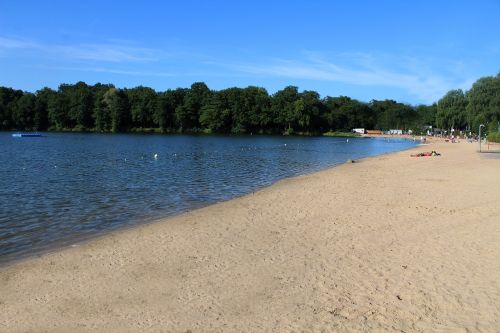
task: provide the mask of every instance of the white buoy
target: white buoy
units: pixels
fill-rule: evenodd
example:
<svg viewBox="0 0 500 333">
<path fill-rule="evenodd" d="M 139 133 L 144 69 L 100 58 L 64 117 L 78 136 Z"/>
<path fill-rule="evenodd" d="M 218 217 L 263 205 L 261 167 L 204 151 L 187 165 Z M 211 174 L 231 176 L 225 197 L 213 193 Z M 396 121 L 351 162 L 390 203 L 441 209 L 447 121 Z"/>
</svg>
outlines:
<svg viewBox="0 0 500 333">
<path fill-rule="evenodd" d="M 349 139 L 347 139 L 346 141 L 348 144 L 349 140 Z"/>
<path fill-rule="evenodd" d="M 154 159 L 158 159 L 158 155 L 156 152 L 154 155 Z"/>
</svg>

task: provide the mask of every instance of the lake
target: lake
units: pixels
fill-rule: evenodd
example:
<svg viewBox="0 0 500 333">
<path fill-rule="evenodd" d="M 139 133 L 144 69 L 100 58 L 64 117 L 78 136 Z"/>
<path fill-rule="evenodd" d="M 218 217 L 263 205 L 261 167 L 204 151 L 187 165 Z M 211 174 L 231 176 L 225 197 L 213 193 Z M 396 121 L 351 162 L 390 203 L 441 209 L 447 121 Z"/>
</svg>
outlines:
<svg viewBox="0 0 500 333">
<path fill-rule="evenodd" d="M 385 139 L 313 137 L 241 136 L 234 137 L 214 136 L 110 134 L 63 133 L 46 133 L 40 138 L 13 138 L 10 132 L 0 132 L 0 264 L 41 253 L 53 248 L 63 246 L 119 228 L 155 220 L 239 196 L 269 185 L 281 179 L 317 171 L 346 161 L 407 149 L 415 145 L 414 141 L 398 139 Z"/>
</svg>

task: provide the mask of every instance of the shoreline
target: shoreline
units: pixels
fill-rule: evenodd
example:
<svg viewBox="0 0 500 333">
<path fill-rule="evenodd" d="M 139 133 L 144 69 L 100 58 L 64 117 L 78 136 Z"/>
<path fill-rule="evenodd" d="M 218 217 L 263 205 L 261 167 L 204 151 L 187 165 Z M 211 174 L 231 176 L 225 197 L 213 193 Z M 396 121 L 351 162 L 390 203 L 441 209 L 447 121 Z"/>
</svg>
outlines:
<svg viewBox="0 0 500 333">
<path fill-rule="evenodd" d="M 126 331 L 135 330 L 158 331 L 251 331 L 332 330 L 341 331 L 466 329 L 492 331 L 499 325 L 500 311 L 497 305 L 500 295 L 500 250 L 500 231 L 495 220 L 500 214 L 497 204 L 498 160 L 480 158 L 471 144 L 432 142 L 431 146 L 417 146 L 407 150 L 365 158 L 354 164 L 340 164 L 317 172 L 280 180 L 256 192 L 171 217 L 113 232 L 75 247 L 24 260 L 0 269 L 0 327 L 12 332 L 32 330 L 51 331 Z M 443 156 L 426 158 L 410 158 L 412 150 L 437 150 Z"/>
<path fill-rule="evenodd" d="M 4 268 L 21 263 L 24 261 L 37 259 L 49 254 L 54 253 L 76 247 L 79 247 L 85 244 L 104 237 L 136 228 L 156 223 L 166 222 L 171 219 L 190 212 L 206 208 L 210 206 L 244 197 L 248 195 L 252 195 L 267 188 L 271 187 L 278 183 L 286 180 L 305 176 L 340 166 L 349 161 L 348 160 L 331 165 L 319 170 L 306 172 L 306 173 L 290 177 L 279 179 L 268 185 L 259 188 L 251 192 L 242 194 L 229 199 L 205 205 L 184 211 L 176 212 L 166 216 L 154 218 L 155 217 L 148 218 L 118 227 L 113 230 L 105 231 L 95 234 L 86 235 L 56 242 L 50 247 L 34 253 L 24 255 L 18 258 L 5 260 L 0 259 L 0 271 Z M 393 152 L 388 152 L 373 156 L 365 157 L 355 161 L 360 161 L 381 156 L 407 151 L 418 148 L 422 144 L 416 144 L 416 146 Z M 393 136 L 387 138 L 399 140 L 404 139 L 411 140 L 411 137 L 399 136 L 401 137 Z M 371 137 L 367 136 L 366 138 L 386 138 L 382 136 L 375 136 Z M 354 138 L 363 138 L 362 136 Z M 121 134 L 128 134 L 126 133 L 118 133 Z"/>
</svg>

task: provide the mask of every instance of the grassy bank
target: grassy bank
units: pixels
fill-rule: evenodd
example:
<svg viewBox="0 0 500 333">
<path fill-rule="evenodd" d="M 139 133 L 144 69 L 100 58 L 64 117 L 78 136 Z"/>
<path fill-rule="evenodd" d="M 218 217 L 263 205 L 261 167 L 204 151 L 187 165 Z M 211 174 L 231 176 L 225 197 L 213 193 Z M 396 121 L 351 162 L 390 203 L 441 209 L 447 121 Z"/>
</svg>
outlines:
<svg viewBox="0 0 500 333">
<path fill-rule="evenodd" d="M 342 132 L 330 131 L 322 134 L 323 136 L 334 137 L 359 137 L 361 136 L 357 133 L 347 132 Z"/>
<path fill-rule="evenodd" d="M 493 132 L 489 134 L 488 135 L 488 141 L 493 142 L 495 142 L 500 143 L 500 131 L 498 132 Z"/>
</svg>

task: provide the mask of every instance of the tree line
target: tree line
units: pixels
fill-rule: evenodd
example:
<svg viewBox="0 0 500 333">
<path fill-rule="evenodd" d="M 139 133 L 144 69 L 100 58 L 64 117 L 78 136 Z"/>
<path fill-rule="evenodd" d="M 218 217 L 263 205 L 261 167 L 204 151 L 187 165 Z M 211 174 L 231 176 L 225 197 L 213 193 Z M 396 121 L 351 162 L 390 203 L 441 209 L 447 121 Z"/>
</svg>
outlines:
<svg viewBox="0 0 500 333">
<path fill-rule="evenodd" d="M 83 82 L 72 84 L 61 84 L 57 90 L 45 88 L 33 93 L 0 86 L 0 130 L 7 130 L 124 132 L 133 131 L 154 131 L 167 133 L 278 134 L 319 134 L 330 131 L 350 131 L 354 128 L 379 129 L 412 129 L 418 134 L 426 125 L 446 129 L 475 129 L 481 122 L 494 129 L 500 119 L 500 75 L 478 79 L 469 91 L 451 90 L 435 104 L 414 106 L 392 100 L 373 100 L 367 103 L 345 96 L 321 98 L 317 92 L 308 90 L 300 91 L 294 86 L 289 86 L 271 95 L 262 87 L 232 88 L 215 91 L 202 82 L 193 83 L 190 88 L 180 88 L 159 92 L 147 87 L 140 86 L 132 89 L 120 89 L 111 84 L 88 85 Z"/>
</svg>

